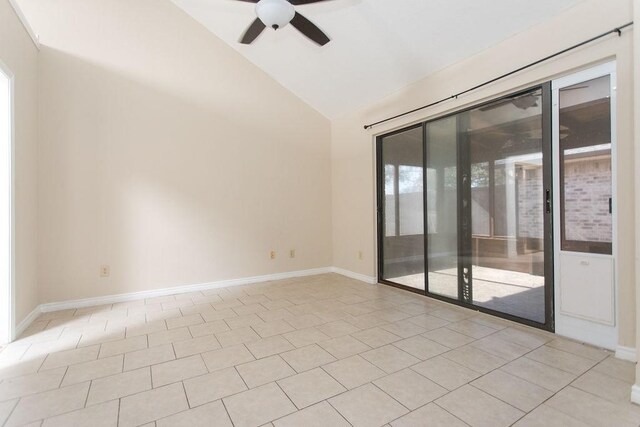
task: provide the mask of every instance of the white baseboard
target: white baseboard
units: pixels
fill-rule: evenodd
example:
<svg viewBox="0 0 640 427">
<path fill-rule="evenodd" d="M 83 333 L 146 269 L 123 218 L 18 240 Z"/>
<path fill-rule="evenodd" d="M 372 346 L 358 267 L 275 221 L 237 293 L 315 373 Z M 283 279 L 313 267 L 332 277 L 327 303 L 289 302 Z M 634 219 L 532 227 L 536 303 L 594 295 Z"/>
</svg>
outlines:
<svg viewBox="0 0 640 427">
<path fill-rule="evenodd" d="M 377 283 L 376 278 L 333 267 L 320 268 L 250 277 L 198 284 L 178 286 L 174 287 L 129 293 L 66 301 L 41 304 L 32 311 L 16 328 L 14 339 L 20 336 L 41 313 L 115 303 L 183 293 L 194 292 L 225 287 L 229 287 L 292 278 L 324 274 L 332 272 L 371 284 Z"/>
<path fill-rule="evenodd" d="M 636 384 L 632 386 L 631 393 L 631 402 L 640 405 L 640 386 Z"/>
<path fill-rule="evenodd" d="M 47 312 L 109 304 L 176 294 L 187 293 L 226 287 L 230 287 L 256 283 L 322 274 L 332 272 L 332 268 L 328 267 L 305 270 L 250 277 L 197 284 L 185 285 L 159 289 L 121 294 L 66 301 L 41 304 L 40 308 L 42 312 Z"/>
<path fill-rule="evenodd" d="M 618 347 L 618 332 L 616 327 L 598 324 L 581 319 L 556 313 L 555 324 L 555 333 L 558 335 L 612 351 L 616 351 Z"/>
<path fill-rule="evenodd" d="M 618 345 L 615 352 L 615 357 L 622 360 L 633 362 L 637 362 L 637 352 L 635 348 L 622 346 Z"/>
<path fill-rule="evenodd" d="M 40 305 L 33 309 L 17 326 L 14 333 L 14 337 L 11 339 L 14 340 L 22 334 L 32 323 L 42 312 Z"/>
<path fill-rule="evenodd" d="M 377 284 L 378 282 L 375 277 L 368 276 L 358 273 L 356 273 L 351 271 L 336 267 L 331 267 L 331 271 L 338 274 L 358 280 L 364 282 L 371 284 Z"/>
</svg>

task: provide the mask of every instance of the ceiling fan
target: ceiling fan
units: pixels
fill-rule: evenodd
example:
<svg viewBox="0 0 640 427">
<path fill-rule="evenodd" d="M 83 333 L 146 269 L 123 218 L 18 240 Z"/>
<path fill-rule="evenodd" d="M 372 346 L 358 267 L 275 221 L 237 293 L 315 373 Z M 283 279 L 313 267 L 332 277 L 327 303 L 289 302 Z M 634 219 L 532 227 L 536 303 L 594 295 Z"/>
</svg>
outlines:
<svg viewBox="0 0 640 427">
<path fill-rule="evenodd" d="M 257 17 L 245 32 L 239 42 L 243 44 L 251 44 L 261 33 L 268 26 L 276 30 L 282 28 L 290 23 L 304 35 L 321 46 L 327 44 L 330 40 L 318 27 L 301 14 L 296 11 L 294 7 L 328 0 L 236 0 L 257 4 L 255 9 Z"/>
<path fill-rule="evenodd" d="M 533 107 L 538 107 L 539 96 L 532 94 L 526 94 L 521 96 L 507 98 L 490 104 L 479 109 L 481 111 L 489 111 L 510 104 L 521 110 L 526 110 Z"/>
</svg>

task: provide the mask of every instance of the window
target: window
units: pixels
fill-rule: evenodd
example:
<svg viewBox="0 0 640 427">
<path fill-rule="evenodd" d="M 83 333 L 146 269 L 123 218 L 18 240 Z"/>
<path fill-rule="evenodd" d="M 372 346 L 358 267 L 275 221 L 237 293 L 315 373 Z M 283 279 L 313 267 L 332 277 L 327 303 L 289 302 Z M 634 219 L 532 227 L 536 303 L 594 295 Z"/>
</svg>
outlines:
<svg viewBox="0 0 640 427">
<path fill-rule="evenodd" d="M 561 241 L 561 250 L 580 252 L 612 254 L 612 183 L 610 77 L 606 76 L 569 87 L 560 90 L 560 165 L 561 217 L 562 226 Z"/>
</svg>

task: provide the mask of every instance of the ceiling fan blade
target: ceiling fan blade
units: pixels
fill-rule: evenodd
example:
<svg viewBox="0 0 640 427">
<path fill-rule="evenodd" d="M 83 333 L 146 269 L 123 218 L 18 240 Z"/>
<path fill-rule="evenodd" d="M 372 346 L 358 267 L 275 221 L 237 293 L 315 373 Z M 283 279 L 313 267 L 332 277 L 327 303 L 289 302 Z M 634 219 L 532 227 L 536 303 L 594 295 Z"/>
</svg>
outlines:
<svg viewBox="0 0 640 427">
<path fill-rule="evenodd" d="M 479 108 L 480 111 L 489 111 L 512 103 L 513 99 L 512 98 L 508 98 L 501 101 L 494 102 L 490 104 L 483 107 Z"/>
<path fill-rule="evenodd" d="M 324 1 L 328 1 L 326 0 L 289 0 L 289 2 L 293 5 L 297 6 L 299 5 L 303 5 L 320 2 Z M 240 0 L 243 1 L 248 1 L 246 0 Z"/>
<path fill-rule="evenodd" d="M 290 23 L 304 35 L 318 44 L 323 46 L 329 42 L 330 40 L 319 28 L 300 13 L 296 12 L 293 18 Z"/>
<path fill-rule="evenodd" d="M 248 28 L 242 37 L 239 43 L 245 44 L 249 44 L 253 42 L 261 33 L 266 27 L 262 21 L 257 17 L 253 22 Z"/>
<path fill-rule="evenodd" d="M 565 91 L 578 90 L 588 88 L 591 86 L 585 85 L 583 86 L 575 86 L 563 88 L 560 89 L 560 91 Z"/>
</svg>

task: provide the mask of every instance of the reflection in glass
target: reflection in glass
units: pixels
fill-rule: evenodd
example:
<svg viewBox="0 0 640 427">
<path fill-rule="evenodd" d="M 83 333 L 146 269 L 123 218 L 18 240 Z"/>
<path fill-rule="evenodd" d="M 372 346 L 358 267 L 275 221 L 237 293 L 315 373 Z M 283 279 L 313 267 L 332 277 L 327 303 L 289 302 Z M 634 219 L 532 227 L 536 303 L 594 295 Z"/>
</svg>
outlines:
<svg viewBox="0 0 640 427">
<path fill-rule="evenodd" d="M 418 127 L 382 139 L 382 160 L 385 174 L 384 197 L 384 218 L 385 230 L 382 250 L 384 259 L 382 278 L 403 285 L 423 290 L 425 286 L 424 267 L 424 190 L 422 127 Z"/>
<path fill-rule="evenodd" d="M 607 254 L 612 254 L 612 218 L 611 209 L 612 199 L 611 139 L 610 77 L 606 76 L 566 88 L 560 90 L 560 143 L 561 231 L 561 250 Z"/>
<path fill-rule="evenodd" d="M 427 175 L 428 263 L 429 275 L 428 279 L 429 292 L 454 298 L 458 298 L 458 288 L 457 269 L 458 265 L 457 200 L 457 128 L 455 116 L 427 123 Z"/>
<path fill-rule="evenodd" d="M 472 233 L 478 235 L 490 235 L 491 210 L 489 192 L 489 162 L 480 162 L 471 165 L 471 184 L 472 206 Z"/>
<path fill-rule="evenodd" d="M 423 171 L 422 166 L 413 166 L 399 165 L 399 188 L 400 236 L 415 235 L 423 235 Z"/>
<path fill-rule="evenodd" d="M 425 230 L 428 276 L 426 281 L 429 293 L 447 297 L 540 323 L 545 323 L 545 210 L 544 170 L 550 166 L 543 163 L 542 89 L 537 89 L 426 123 L 423 127 L 416 127 L 382 138 L 382 162 L 384 174 L 384 232 L 382 242 L 382 278 L 398 284 L 425 289 Z M 602 155 L 593 147 L 604 147 L 599 143 L 577 144 L 567 147 L 566 156 Z"/>
<path fill-rule="evenodd" d="M 395 166 L 387 164 L 384 166 L 385 180 L 385 236 L 396 236 L 396 215 L 395 217 L 396 210 L 395 173 Z"/>
<path fill-rule="evenodd" d="M 517 96 L 505 99 L 468 111 L 465 120 L 470 124 L 466 134 L 470 149 L 471 176 L 472 258 L 472 292 L 474 304 L 541 323 L 545 322 L 544 279 L 544 208 L 542 156 L 542 114 L 541 89 Z"/>
</svg>

